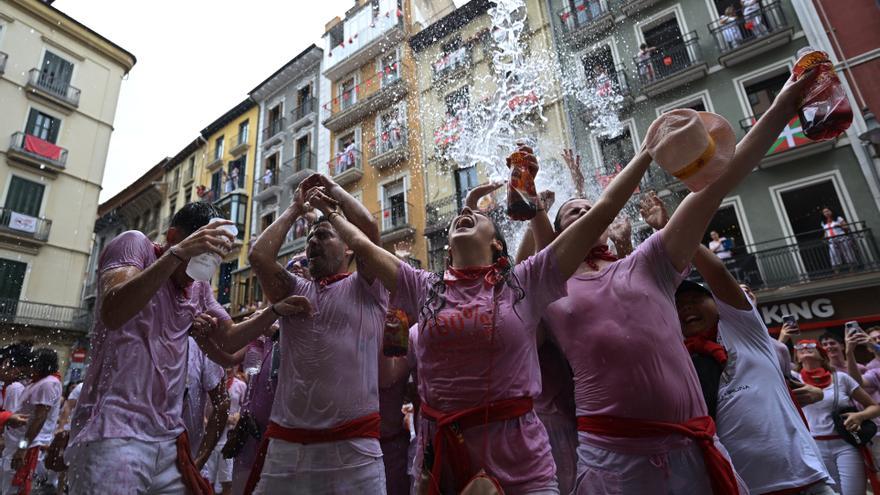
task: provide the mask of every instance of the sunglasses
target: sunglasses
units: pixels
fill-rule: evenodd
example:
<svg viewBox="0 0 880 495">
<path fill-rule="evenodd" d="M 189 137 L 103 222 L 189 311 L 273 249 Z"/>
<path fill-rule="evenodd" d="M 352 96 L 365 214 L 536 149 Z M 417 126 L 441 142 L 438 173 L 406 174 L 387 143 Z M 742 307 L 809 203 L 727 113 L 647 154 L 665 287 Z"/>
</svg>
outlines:
<svg viewBox="0 0 880 495">
<path fill-rule="evenodd" d="M 795 350 L 815 349 L 817 348 L 817 344 L 813 343 L 799 343 L 794 346 Z"/>
</svg>

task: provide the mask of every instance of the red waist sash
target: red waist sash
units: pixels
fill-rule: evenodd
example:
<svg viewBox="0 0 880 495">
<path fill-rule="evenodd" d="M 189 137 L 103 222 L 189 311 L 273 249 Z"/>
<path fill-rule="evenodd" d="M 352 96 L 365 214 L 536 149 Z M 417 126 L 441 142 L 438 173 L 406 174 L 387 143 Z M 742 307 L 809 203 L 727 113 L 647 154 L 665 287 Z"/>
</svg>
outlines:
<svg viewBox="0 0 880 495">
<path fill-rule="evenodd" d="M 271 422 L 263 435 L 256 458 L 244 490 L 245 495 L 251 495 L 258 484 L 265 459 L 270 438 L 282 440 L 287 442 L 305 444 L 324 443 L 359 438 L 371 438 L 380 439 L 380 414 L 376 412 L 327 429 L 316 429 L 288 428 Z"/>
<path fill-rule="evenodd" d="M 187 432 L 185 431 L 178 436 L 176 441 L 177 455 L 177 467 L 181 474 L 183 483 L 192 495 L 214 495 L 213 487 L 202 475 L 192 459 L 190 445 Z"/>
<path fill-rule="evenodd" d="M 518 418 L 533 410 L 533 400 L 529 396 L 492 402 L 486 405 L 450 412 L 439 411 L 424 403 L 421 404 L 421 413 L 426 418 L 436 423 L 436 432 L 433 439 L 434 461 L 431 472 L 434 483 L 430 485 L 429 495 L 438 495 L 444 457 L 448 458 L 455 478 L 456 492 L 461 491 L 472 476 L 470 461 L 462 432 L 471 427 Z"/>
<path fill-rule="evenodd" d="M 737 480 L 730 462 L 717 448 L 714 441 L 716 431 L 715 424 L 711 417 L 705 416 L 693 418 L 683 423 L 671 423 L 601 415 L 578 417 L 578 431 L 613 437 L 638 438 L 677 434 L 696 440 L 701 450 L 714 495 L 735 495 L 739 493 Z"/>
</svg>

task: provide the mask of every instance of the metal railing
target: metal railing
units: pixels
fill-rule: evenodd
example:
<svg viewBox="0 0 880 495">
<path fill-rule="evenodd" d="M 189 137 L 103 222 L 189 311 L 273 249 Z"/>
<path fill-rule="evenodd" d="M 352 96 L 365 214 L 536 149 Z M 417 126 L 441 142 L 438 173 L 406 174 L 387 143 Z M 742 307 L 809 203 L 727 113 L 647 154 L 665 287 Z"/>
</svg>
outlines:
<svg viewBox="0 0 880 495">
<path fill-rule="evenodd" d="M 384 131 L 379 135 L 371 140 L 369 144 L 374 157 L 396 150 L 406 145 L 407 141 L 407 131 L 405 127 L 398 127 L 396 128 Z"/>
<path fill-rule="evenodd" d="M 757 5 L 738 11 L 733 19 L 724 16 L 708 25 L 708 29 L 713 36 L 716 44 L 722 54 L 735 50 L 752 41 L 772 34 L 788 27 L 783 10 L 778 0 L 761 6 Z"/>
<path fill-rule="evenodd" d="M 824 231 L 820 230 L 807 232 L 793 236 L 733 249 L 734 255 L 724 263 L 739 282 L 748 284 L 754 289 L 772 289 L 796 284 L 821 280 L 850 273 L 861 273 L 880 270 L 880 257 L 872 232 L 861 223 L 850 224 L 848 233 L 826 239 Z M 700 275 L 696 274 L 692 277 L 698 279 Z"/>
<path fill-rule="evenodd" d="M 11 135 L 10 149 L 17 152 L 28 155 L 47 162 L 52 165 L 59 168 L 65 168 L 68 153 L 67 149 L 61 147 L 32 135 L 22 132 L 16 132 Z"/>
<path fill-rule="evenodd" d="M 4 52 L 0 52 L 0 74 L 4 73 L 6 64 L 9 55 Z"/>
<path fill-rule="evenodd" d="M 316 170 L 316 155 L 311 151 L 306 151 L 288 160 L 284 163 L 284 167 L 289 167 L 294 173 L 306 170 Z"/>
<path fill-rule="evenodd" d="M 328 162 L 328 169 L 332 177 L 335 177 L 349 170 L 354 169 L 362 170 L 362 159 L 360 150 L 356 148 L 352 148 L 339 153 Z"/>
<path fill-rule="evenodd" d="M 471 52 L 468 46 L 462 46 L 448 53 L 443 53 L 439 59 L 432 64 L 433 77 L 435 80 L 443 78 L 461 68 L 470 66 L 471 62 Z"/>
<path fill-rule="evenodd" d="M 269 123 L 262 131 L 263 135 L 263 140 L 265 141 L 271 138 L 282 131 L 286 125 L 286 120 L 283 116 Z"/>
<path fill-rule="evenodd" d="M 270 177 L 263 176 L 258 179 L 255 184 L 256 189 L 258 194 L 270 188 L 278 185 L 278 176 L 277 171 L 273 171 Z"/>
<path fill-rule="evenodd" d="M 315 112 L 316 108 L 316 99 L 313 97 L 309 97 L 301 102 L 299 106 L 298 106 L 291 112 L 293 116 L 294 122 L 302 119 L 309 114 Z"/>
<path fill-rule="evenodd" d="M 22 213 L 16 212 L 8 208 L 0 207 L 0 229 L 12 232 L 17 235 L 31 237 L 38 241 L 47 242 L 52 224 L 51 220 L 33 217 Z"/>
<path fill-rule="evenodd" d="M 638 55 L 634 57 L 634 62 L 637 68 L 641 84 L 648 85 L 659 82 L 701 62 L 702 56 L 696 31 L 683 35 L 681 39 L 662 44 L 653 48 L 647 56 Z"/>
<path fill-rule="evenodd" d="M 433 230 L 438 230 L 445 229 L 450 221 L 458 214 L 462 200 L 456 195 L 451 195 L 436 201 L 426 204 L 426 224 Z"/>
<path fill-rule="evenodd" d="M 84 308 L 54 305 L 14 299 L 0 298 L 0 321 L 10 324 L 67 329 L 82 331 L 86 331 L 90 328 L 92 318 L 88 310 Z"/>
<path fill-rule="evenodd" d="M 381 232 L 385 233 L 408 227 L 410 225 L 408 216 L 409 212 L 412 207 L 409 203 L 403 202 L 378 211 L 374 215 L 379 223 Z"/>
<path fill-rule="evenodd" d="M 244 145 L 248 144 L 249 131 L 237 134 L 232 144 L 233 148 Z"/>
<path fill-rule="evenodd" d="M 54 73 L 34 68 L 29 71 L 29 84 L 55 96 L 74 106 L 78 106 L 81 92 L 78 88 L 71 86 L 68 81 L 60 77 L 56 77 Z"/>
<path fill-rule="evenodd" d="M 602 16 L 608 13 L 608 6 L 606 0 L 576 0 L 574 3 L 574 8 L 567 8 L 561 9 L 558 13 L 564 32 L 568 34 L 575 32 L 584 27 L 589 25 Z"/>
<path fill-rule="evenodd" d="M 396 62 L 391 65 L 385 67 L 367 79 L 356 84 L 353 88 L 343 91 L 335 98 L 322 106 L 322 119 L 326 120 L 354 107 L 360 102 L 381 91 L 392 86 L 396 83 L 401 80 L 401 66 L 400 62 Z"/>
<path fill-rule="evenodd" d="M 592 74 L 587 77 L 586 86 L 591 89 L 598 97 L 606 97 L 614 95 L 626 96 L 630 96 L 632 93 L 627 74 L 627 69 L 621 64 L 615 68 L 615 70 L 609 74 L 603 70 L 598 74 Z"/>
</svg>

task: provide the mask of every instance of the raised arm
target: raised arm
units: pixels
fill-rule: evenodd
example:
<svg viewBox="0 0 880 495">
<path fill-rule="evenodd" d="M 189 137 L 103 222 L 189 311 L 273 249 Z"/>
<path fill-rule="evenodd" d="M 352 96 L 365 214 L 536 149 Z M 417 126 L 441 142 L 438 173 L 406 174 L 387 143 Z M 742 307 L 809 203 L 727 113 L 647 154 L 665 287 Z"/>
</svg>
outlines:
<svg viewBox="0 0 880 495">
<path fill-rule="evenodd" d="M 730 274 L 722 260 L 715 255 L 705 246 L 698 245 L 697 251 L 694 257 L 694 265 L 709 286 L 713 294 L 721 301 L 739 310 L 750 310 L 752 306 L 736 279 Z"/>
<path fill-rule="evenodd" d="M 217 444 L 225 428 L 228 416 L 230 406 L 230 402 L 226 387 L 226 379 L 220 381 L 216 387 L 208 393 L 212 408 L 211 414 L 207 420 L 205 436 L 202 441 L 194 461 L 197 468 L 201 470 L 206 463 Z"/>
<path fill-rule="evenodd" d="M 305 194 L 309 203 L 320 210 L 328 219 L 338 234 L 358 258 L 383 285 L 390 293 L 396 289 L 399 269 L 401 261 L 394 255 L 374 243 L 342 214 L 336 201 L 328 196 L 323 187 L 318 186 L 311 189 Z"/>
<path fill-rule="evenodd" d="M 291 274 L 277 261 L 278 253 L 285 240 L 286 235 L 303 212 L 302 199 L 298 189 L 292 203 L 270 226 L 259 235 L 248 256 L 249 261 L 261 285 L 263 292 L 271 303 L 282 300 L 290 294 Z"/>
<path fill-rule="evenodd" d="M 200 315 L 194 320 L 191 333 L 207 356 L 221 366 L 228 367 L 240 363 L 243 358 L 244 349 L 249 343 L 265 333 L 278 318 L 296 315 L 311 315 L 312 308 L 308 299 L 302 296 L 290 296 L 257 312 L 250 318 L 234 325 L 229 319 L 220 321 L 216 318 L 207 314 Z M 240 358 L 236 357 L 242 353 Z"/>
<path fill-rule="evenodd" d="M 699 192 L 689 194 L 674 213 L 667 226 L 662 233 L 662 241 L 666 252 L 677 270 L 683 270 L 691 261 L 709 223 L 726 195 L 730 193 L 758 164 L 785 126 L 796 112 L 803 92 L 815 77 L 817 71 L 813 71 L 796 82 L 791 77 L 774 101 L 770 108 L 746 135 L 736 148 L 735 154 L 724 173 L 715 181 Z"/>
<path fill-rule="evenodd" d="M 572 276 L 592 247 L 631 197 L 652 160 L 646 151 L 641 150 L 607 187 L 599 199 L 586 214 L 579 218 L 560 234 L 549 246 L 555 253 L 561 275 L 567 279 Z"/>
<path fill-rule="evenodd" d="M 576 191 L 576 197 L 581 198 L 585 198 L 585 179 L 581 167 L 580 154 L 574 154 L 573 149 L 564 149 L 562 155 L 570 174 Z"/>
<path fill-rule="evenodd" d="M 101 306 L 100 317 L 105 326 L 111 330 L 119 328 L 142 310 L 150 300 L 180 266 L 194 256 L 209 252 L 224 256 L 233 239 L 232 234 L 218 227 L 232 223 L 228 221 L 217 221 L 202 228 L 168 250 L 153 263 L 142 270 L 132 266 L 126 266 L 109 270 L 101 275 Z"/>
</svg>

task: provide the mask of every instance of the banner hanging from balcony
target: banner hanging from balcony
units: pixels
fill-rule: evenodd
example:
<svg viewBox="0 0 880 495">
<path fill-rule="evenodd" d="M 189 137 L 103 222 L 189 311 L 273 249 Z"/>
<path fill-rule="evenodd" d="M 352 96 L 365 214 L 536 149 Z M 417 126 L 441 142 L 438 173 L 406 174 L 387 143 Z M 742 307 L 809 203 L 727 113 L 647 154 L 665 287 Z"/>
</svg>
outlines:
<svg viewBox="0 0 880 495">
<path fill-rule="evenodd" d="M 804 134 L 799 117 L 795 117 L 789 122 L 780 134 L 766 155 L 771 155 L 783 152 L 813 142 Z"/>
<path fill-rule="evenodd" d="M 37 227 L 37 219 L 33 217 L 15 212 L 10 213 L 9 227 L 16 230 L 33 234 L 36 233 Z"/>
<path fill-rule="evenodd" d="M 27 134 L 24 139 L 24 149 L 27 151 L 52 160 L 57 161 L 61 158 L 62 148 L 40 138 Z"/>
</svg>

